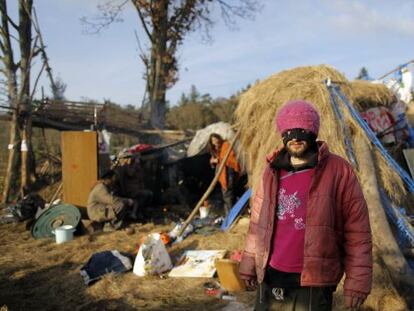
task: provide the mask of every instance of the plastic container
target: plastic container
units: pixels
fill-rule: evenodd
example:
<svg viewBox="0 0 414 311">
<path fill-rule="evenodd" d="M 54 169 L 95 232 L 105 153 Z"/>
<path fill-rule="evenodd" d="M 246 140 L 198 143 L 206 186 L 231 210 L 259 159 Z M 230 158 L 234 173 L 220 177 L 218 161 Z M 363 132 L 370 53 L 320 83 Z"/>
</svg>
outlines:
<svg viewBox="0 0 414 311">
<path fill-rule="evenodd" d="M 199 208 L 200 218 L 201 219 L 203 219 L 207 217 L 209 213 L 209 208 L 204 206 L 202 206 Z"/>
<path fill-rule="evenodd" d="M 73 234 L 75 230 L 75 229 L 73 226 L 69 225 L 66 225 L 58 227 L 56 229 L 51 232 L 55 235 L 57 245 L 68 241 L 73 240 Z"/>
</svg>

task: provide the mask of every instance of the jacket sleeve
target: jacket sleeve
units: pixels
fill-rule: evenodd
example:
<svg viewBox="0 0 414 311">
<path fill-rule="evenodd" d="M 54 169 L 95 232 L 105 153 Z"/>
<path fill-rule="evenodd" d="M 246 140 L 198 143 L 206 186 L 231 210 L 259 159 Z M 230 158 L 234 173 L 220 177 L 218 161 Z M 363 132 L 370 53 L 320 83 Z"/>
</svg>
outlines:
<svg viewBox="0 0 414 311">
<path fill-rule="evenodd" d="M 245 247 L 240 264 L 239 269 L 240 277 L 243 279 L 249 279 L 256 278 L 255 262 L 256 248 L 256 235 L 258 226 L 258 222 L 261 209 L 263 201 L 264 190 L 263 189 L 263 180 L 262 180 L 255 194 L 252 202 L 252 206 L 249 227 L 247 234 L 245 243 Z"/>
<path fill-rule="evenodd" d="M 348 296 L 354 296 L 364 298 L 370 293 L 372 284 L 372 242 L 368 211 L 367 205 L 358 181 L 350 166 L 345 174 L 345 181 L 343 191 L 343 201 L 344 233 L 344 244 L 345 258 L 344 262 L 346 275 L 344 285 L 344 294 Z"/>
<path fill-rule="evenodd" d="M 240 171 L 240 167 L 235 153 L 233 148 L 232 147 L 229 156 L 226 161 L 226 166 L 231 167 L 234 171 L 239 173 Z M 221 160 L 222 160 L 230 147 L 230 143 L 226 141 L 225 141 L 222 146 L 222 150 L 220 153 Z"/>
</svg>

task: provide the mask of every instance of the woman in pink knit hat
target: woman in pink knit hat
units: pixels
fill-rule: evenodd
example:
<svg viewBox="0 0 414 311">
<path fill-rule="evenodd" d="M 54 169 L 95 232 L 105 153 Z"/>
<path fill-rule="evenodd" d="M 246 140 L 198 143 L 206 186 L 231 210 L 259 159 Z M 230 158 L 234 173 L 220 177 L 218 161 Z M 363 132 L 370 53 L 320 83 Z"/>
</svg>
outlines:
<svg viewBox="0 0 414 311">
<path fill-rule="evenodd" d="M 294 100 L 283 105 L 276 114 L 276 130 L 281 134 L 283 141 L 283 148 L 275 151 L 267 157 L 267 164 L 253 200 L 249 229 L 246 240 L 246 245 L 240 266 L 240 274 L 249 289 L 253 289 L 258 285 L 255 310 L 332 310 L 332 297 L 337 285 L 345 272 L 344 291 L 346 307 L 357 308 L 362 304 L 370 292 L 372 279 L 372 242 L 367 207 L 359 184 L 350 164 L 339 156 L 330 153 L 326 142 L 317 141 L 320 124 L 319 114 L 312 104 L 303 100 Z"/>
</svg>

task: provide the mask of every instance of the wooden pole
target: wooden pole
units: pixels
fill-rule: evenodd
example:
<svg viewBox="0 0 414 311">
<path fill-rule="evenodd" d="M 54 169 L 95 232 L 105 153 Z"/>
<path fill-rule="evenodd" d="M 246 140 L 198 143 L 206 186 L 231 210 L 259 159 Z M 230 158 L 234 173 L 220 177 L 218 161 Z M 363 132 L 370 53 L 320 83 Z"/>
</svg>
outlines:
<svg viewBox="0 0 414 311">
<path fill-rule="evenodd" d="M 20 140 L 19 133 L 17 125 L 17 111 L 13 111 L 12 119 L 10 123 L 9 143 L 8 147 L 9 151 L 6 172 L 4 180 L 4 185 L 2 199 L 2 203 L 7 203 L 12 185 L 13 181 L 13 173 L 16 172 L 16 148 L 20 148 L 20 144 L 17 143 L 21 141 Z"/>
<path fill-rule="evenodd" d="M 404 66 L 399 65 L 401 66 L 398 66 L 398 67 L 394 69 L 379 77 L 377 80 L 381 80 L 388 76 L 389 75 L 402 68 Z M 410 61 L 405 64 L 407 64 L 414 63 L 414 60 L 410 60 Z"/>
<path fill-rule="evenodd" d="M 21 174 L 20 193 L 22 198 L 27 194 L 28 180 L 29 180 L 28 175 L 29 170 L 28 163 L 28 143 L 29 137 L 27 132 L 28 128 L 27 124 L 28 120 L 27 117 L 23 122 L 22 134 L 22 138 L 20 147 L 21 157 Z"/>
<path fill-rule="evenodd" d="M 177 236 L 178 237 L 180 237 L 186 228 L 195 216 L 199 210 L 199 209 L 203 203 L 208 197 L 213 190 L 218 180 L 220 175 L 224 168 L 227 160 L 234 145 L 240 134 L 240 129 L 235 135 L 232 140 L 230 146 L 221 163 L 215 176 L 210 185 L 195 207 L 192 212 L 187 219 L 183 224 Z"/>
<path fill-rule="evenodd" d="M 49 202 L 49 208 L 61 192 L 63 187 L 63 182 L 61 182 L 58 187 L 56 191 L 52 197 Z"/>
<path fill-rule="evenodd" d="M 368 206 L 373 242 L 379 250 L 382 259 L 386 266 L 390 276 L 394 284 L 397 288 L 399 292 L 406 300 L 408 304 L 413 303 L 414 298 L 412 295 L 414 288 L 414 273 L 408 264 L 397 243 L 390 227 L 382 205 L 380 194 L 378 190 L 378 183 L 375 171 L 373 156 L 367 142 L 364 139 L 354 140 L 355 145 L 357 160 L 360 165 L 361 184 Z"/>
</svg>

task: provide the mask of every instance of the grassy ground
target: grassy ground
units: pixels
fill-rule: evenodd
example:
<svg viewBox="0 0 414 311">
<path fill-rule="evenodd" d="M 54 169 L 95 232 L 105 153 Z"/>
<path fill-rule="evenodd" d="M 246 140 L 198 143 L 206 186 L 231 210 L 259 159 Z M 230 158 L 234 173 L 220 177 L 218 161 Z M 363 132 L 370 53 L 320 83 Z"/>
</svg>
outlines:
<svg viewBox="0 0 414 311">
<path fill-rule="evenodd" d="M 120 275 L 109 275 L 91 286 L 85 286 L 78 270 L 85 264 L 92 254 L 100 251 L 116 249 L 122 252 L 133 253 L 142 237 L 151 232 L 158 232 L 171 229 L 172 225 L 157 225 L 151 224 L 132 224 L 129 228 L 110 233 L 99 233 L 77 237 L 72 241 L 59 245 L 55 244 L 53 239 L 34 240 L 23 224 L 0 225 L 0 306 L 7 306 L 8 310 L 184 310 L 222 310 L 230 302 L 204 295 L 203 283 L 211 279 L 183 278 L 139 277 L 130 272 Z M 185 249 L 225 249 L 229 251 L 242 248 L 247 227 L 247 218 L 243 218 L 229 233 L 218 232 L 213 235 L 207 236 L 192 234 L 180 244 L 172 246 L 168 251 L 175 262 Z M 360 310 L 385 310 L 401 311 L 407 309 L 393 287 L 387 274 L 384 270 L 380 260 L 375 258 L 374 289 L 365 306 Z M 252 307 L 255 293 L 245 292 L 236 295 L 238 301 Z M 334 310 L 343 310 L 342 290 L 339 286 L 334 303 Z"/>
<path fill-rule="evenodd" d="M 58 245 L 51 239 L 34 240 L 22 224 L 14 225 L 0 225 L 0 250 L 2 255 L 0 259 L 0 306 L 5 305 L 11 310 L 159 310 L 192 310 L 196 305 L 198 310 L 216 310 L 224 306 L 227 302 L 206 296 L 201 285 L 209 279 L 198 279 L 146 277 L 137 277 L 131 272 L 117 276 L 109 275 L 92 286 L 87 287 L 78 272 L 92 254 L 100 251 L 116 249 L 122 252 L 133 253 L 142 237 L 148 233 L 171 229 L 171 225 L 167 226 L 150 224 L 142 225 L 136 224 L 130 225 L 130 229 L 111 233 L 100 233 L 88 236 L 77 237 L 74 241 Z M 172 246 L 169 251 L 174 261 L 185 249 L 225 249 L 230 250 L 241 248 L 245 229 L 241 228 L 230 234 L 220 233 L 206 237 L 194 234 L 178 245 Z"/>
</svg>

